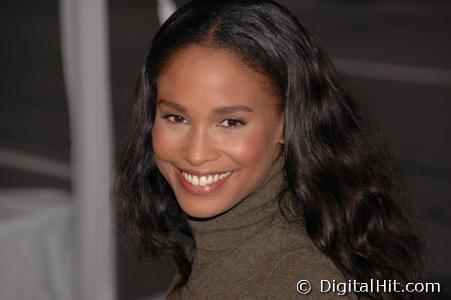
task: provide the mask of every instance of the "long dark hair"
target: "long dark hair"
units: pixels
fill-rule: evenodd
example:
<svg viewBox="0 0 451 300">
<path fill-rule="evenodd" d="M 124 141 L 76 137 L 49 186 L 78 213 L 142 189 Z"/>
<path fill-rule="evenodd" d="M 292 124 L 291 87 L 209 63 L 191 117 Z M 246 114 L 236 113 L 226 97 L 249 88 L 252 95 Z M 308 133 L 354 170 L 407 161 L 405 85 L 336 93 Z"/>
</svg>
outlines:
<svg viewBox="0 0 451 300">
<path fill-rule="evenodd" d="M 329 257 L 346 278 L 366 282 L 370 279 L 396 279 L 402 282 L 419 280 L 423 269 L 423 248 L 419 227 L 406 212 L 405 195 L 400 187 L 400 178 L 385 142 L 344 84 L 331 61 L 321 49 L 318 43 L 292 13 L 275 2 L 254 0 L 193 1 L 181 8 L 165 22 L 155 36 L 136 88 L 134 115 L 134 133 L 124 151 L 115 186 L 115 212 L 121 229 L 142 251 L 144 255 L 164 255 L 173 259 L 177 267 L 179 277 L 173 289 L 183 286 L 188 280 L 195 251 L 195 243 L 185 214 L 178 205 L 171 188 L 159 171 L 154 161 L 151 136 L 156 107 L 156 80 L 161 69 L 176 52 L 192 44 L 229 50 L 250 67 L 264 75 L 275 87 L 280 97 L 280 107 L 286 115 L 285 142 L 282 154 L 285 160 L 284 173 L 285 191 L 290 194 L 279 204 L 287 221 L 301 223 L 318 249 Z M 377 294 L 367 295 L 376 299 L 383 296 Z"/>
</svg>

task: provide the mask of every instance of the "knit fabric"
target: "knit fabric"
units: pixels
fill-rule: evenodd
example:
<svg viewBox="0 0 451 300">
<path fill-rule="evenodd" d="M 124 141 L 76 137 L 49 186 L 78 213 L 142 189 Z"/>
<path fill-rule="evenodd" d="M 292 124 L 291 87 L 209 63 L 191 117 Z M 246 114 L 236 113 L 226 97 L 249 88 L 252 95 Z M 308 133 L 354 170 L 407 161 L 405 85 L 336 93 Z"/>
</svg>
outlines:
<svg viewBox="0 0 451 300">
<path fill-rule="evenodd" d="M 339 297 L 337 293 L 320 293 L 320 280 L 343 282 L 346 281 L 331 261 L 316 248 L 301 226 L 287 223 L 280 212 L 276 198 L 283 180 L 282 173 L 284 159 L 280 158 L 272 167 L 264 183 L 254 192 L 230 210 L 212 219 L 206 220 L 189 220 L 196 242 L 197 250 L 190 277 L 186 285 L 168 295 L 167 300 L 181 299 L 301 299 L 305 297 L 311 299 L 345 299 L 354 298 L 353 294 Z M 312 289 L 308 295 L 302 295 L 297 290 L 297 282 L 302 279 L 311 281 Z"/>
</svg>

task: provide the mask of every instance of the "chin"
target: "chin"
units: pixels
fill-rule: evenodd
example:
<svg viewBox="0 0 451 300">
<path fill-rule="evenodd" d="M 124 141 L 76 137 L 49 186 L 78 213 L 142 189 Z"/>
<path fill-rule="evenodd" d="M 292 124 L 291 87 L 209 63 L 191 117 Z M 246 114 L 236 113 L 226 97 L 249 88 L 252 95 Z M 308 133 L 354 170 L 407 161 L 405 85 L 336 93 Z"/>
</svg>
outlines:
<svg viewBox="0 0 451 300">
<path fill-rule="evenodd" d="M 195 210 L 184 210 L 187 215 L 194 218 L 200 218 L 205 219 L 212 218 L 220 214 L 220 213 L 207 210 L 201 210 L 197 209 Z"/>
<path fill-rule="evenodd" d="M 200 219 L 211 219 L 215 217 L 217 215 L 213 214 L 209 214 L 195 213 L 187 213 L 188 216 L 193 218 Z"/>
<path fill-rule="evenodd" d="M 180 205 L 183 211 L 189 216 L 195 218 L 200 218 L 205 219 L 212 218 L 216 216 L 221 214 L 223 211 L 215 209 L 216 208 L 206 207 L 194 207 L 191 205 L 186 206 L 182 205 Z"/>
</svg>

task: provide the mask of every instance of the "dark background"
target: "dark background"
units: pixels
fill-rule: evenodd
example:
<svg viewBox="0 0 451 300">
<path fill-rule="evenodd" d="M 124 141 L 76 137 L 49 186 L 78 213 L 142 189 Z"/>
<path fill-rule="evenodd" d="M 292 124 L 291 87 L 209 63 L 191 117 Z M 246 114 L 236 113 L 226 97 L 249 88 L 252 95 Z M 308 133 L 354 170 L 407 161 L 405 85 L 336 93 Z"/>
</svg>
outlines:
<svg viewBox="0 0 451 300">
<path fill-rule="evenodd" d="M 430 279 L 441 283 L 442 292 L 436 299 L 451 299 L 451 262 L 448 256 L 451 251 L 450 231 L 451 227 L 451 120 L 451 2 L 442 0 L 346 1 L 342 0 L 304 1 L 279 1 L 289 7 L 320 40 L 341 71 L 348 74 L 354 90 L 378 117 L 381 125 L 390 139 L 403 170 L 413 200 L 426 224 L 428 241 L 431 248 L 431 271 Z M 68 165 L 70 145 L 67 101 L 63 82 L 59 31 L 58 4 L 57 0 L 35 1 L 4 1 L 0 7 L 0 188 L 11 188 L 35 186 L 60 188 L 70 190 L 70 182 L 63 177 L 51 175 L 45 170 L 31 170 L 9 162 L 1 162 L 1 151 L 6 150 L 29 157 Z M 129 108 L 133 87 L 151 40 L 158 27 L 155 1 L 131 1 L 109 0 L 112 83 L 116 153 L 118 153 L 129 130 Z M 156 262 L 143 264 L 137 261 L 134 252 L 118 243 L 118 285 L 119 299 L 137 299 L 165 290 L 172 273 L 165 264 Z M 187 1 L 176 1 L 179 5 Z"/>
</svg>

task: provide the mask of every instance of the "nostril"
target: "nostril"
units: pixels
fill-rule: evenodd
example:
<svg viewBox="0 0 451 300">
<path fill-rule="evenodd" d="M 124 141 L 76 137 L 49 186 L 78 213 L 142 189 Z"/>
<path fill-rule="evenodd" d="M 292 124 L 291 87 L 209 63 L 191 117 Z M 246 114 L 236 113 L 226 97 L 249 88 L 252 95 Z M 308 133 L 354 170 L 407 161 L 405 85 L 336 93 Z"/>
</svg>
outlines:
<svg viewBox="0 0 451 300">
<path fill-rule="evenodd" d="M 183 148 L 182 153 L 182 158 L 186 161 L 191 165 L 195 166 L 199 166 L 207 162 L 217 160 L 220 155 L 219 151 L 210 145 L 212 144 L 208 142 L 191 142 Z"/>
</svg>

